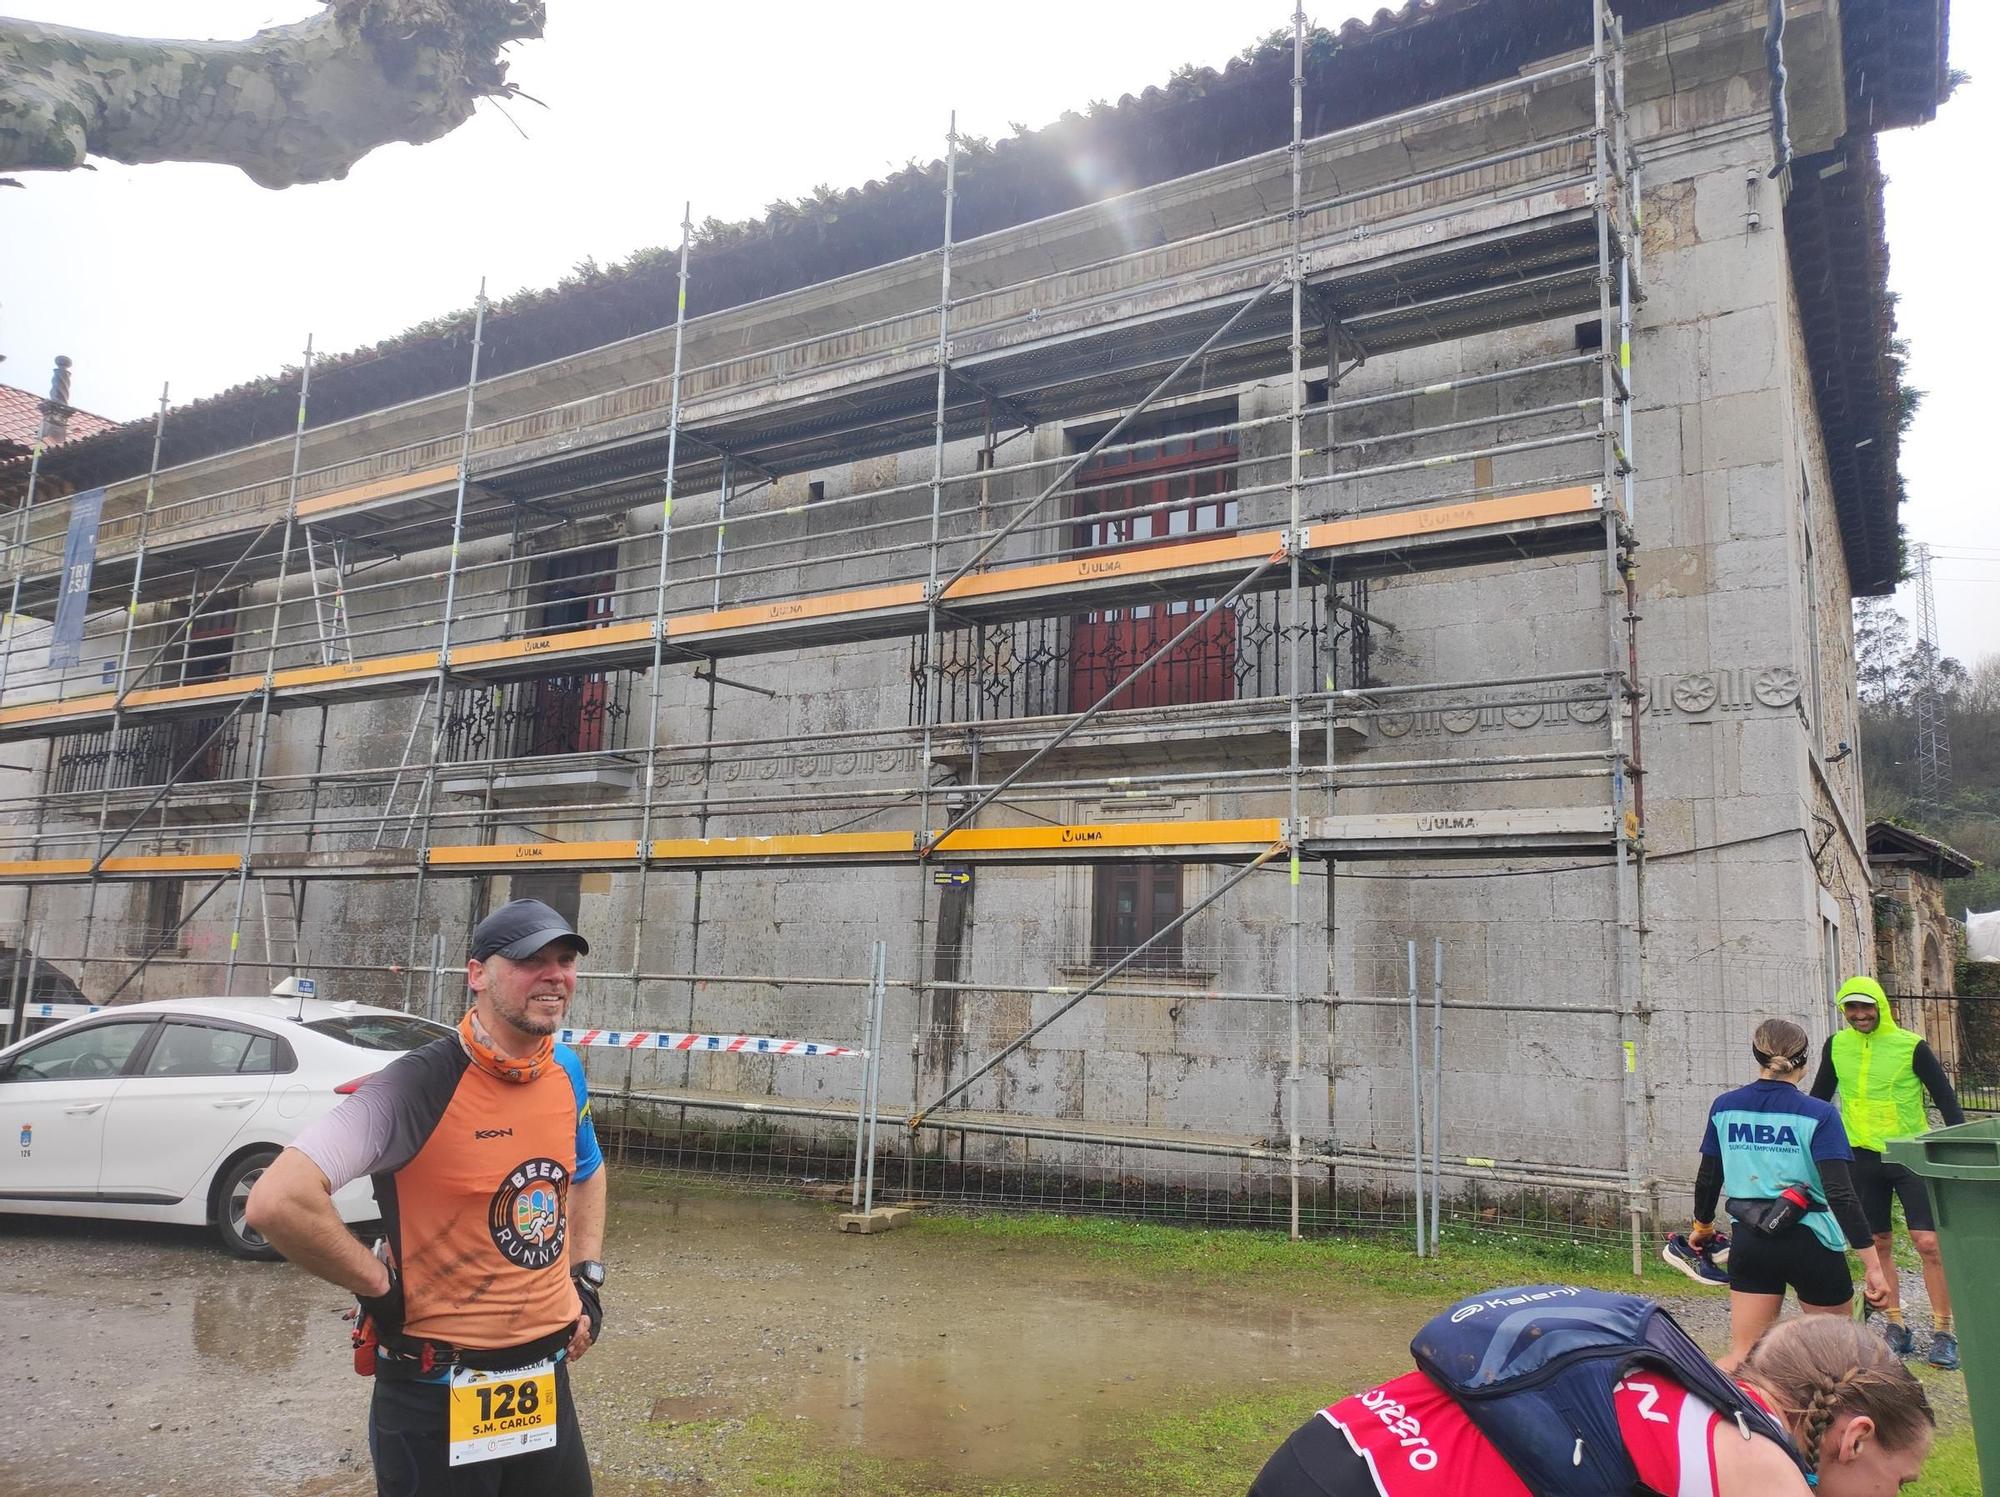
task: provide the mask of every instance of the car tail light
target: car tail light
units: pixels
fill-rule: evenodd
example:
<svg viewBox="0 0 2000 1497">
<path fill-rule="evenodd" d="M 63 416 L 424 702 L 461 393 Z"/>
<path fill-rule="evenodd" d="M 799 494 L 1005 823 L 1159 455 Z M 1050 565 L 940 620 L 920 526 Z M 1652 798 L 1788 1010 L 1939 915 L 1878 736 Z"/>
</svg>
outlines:
<svg viewBox="0 0 2000 1497">
<path fill-rule="evenodd" d="M 339 1095 L 351 1095 L 358 1091 L 365 1082 L 369 1080 L 373 1073 L 368 1073 L 352 1079 L 334 1088 L 335 1093 Z"/>
</svg>

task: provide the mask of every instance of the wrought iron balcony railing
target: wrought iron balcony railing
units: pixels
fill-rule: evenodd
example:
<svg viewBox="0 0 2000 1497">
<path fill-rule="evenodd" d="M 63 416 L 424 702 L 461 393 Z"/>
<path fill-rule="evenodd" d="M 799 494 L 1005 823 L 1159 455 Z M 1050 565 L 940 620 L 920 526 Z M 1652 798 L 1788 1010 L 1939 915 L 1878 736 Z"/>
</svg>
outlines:
<svg viewBox="0 0 2000 1497">
<path fill-rule="evenodd" d="M 456 691 L 447 699 L 443 754 L 444 762 L 459 763 L 621 751 L 631 747 L 640 671 L 618 671 L 560 674 Z"/>
<path fill-rule="evenodd" d="M 139 724 L 113 732 L 108 729 L 56 738 L 52 775 L 52 793 L 61 794 L 156 788 L 172 780 L 181 785 L 214 783 L 238 777 L 242 724 L 233 720 L 216 731 L 220 718 L 208 717 Z"/>
<path fill-rule="evenodd" d="M 930 675 L 938 681 L 940 722 L 997 721 L 1078 712 L 1097 701 L 1130 671 L 1187 627 L 1204 605 L 1176 601 L 1071 617 L 1038 618 L 941 634 L 935 671 L 925 672 L 921 637 L 912 642 L 909 665 L 910 722 L 922 722 Z M 1322 596 L 1308 592 L 1306 616 L 1295 625 L 1282 621 L 1279 594 L 1249 594 L 1218 610 L 1112 703 L 1113 710 L 1239 700 L 1281 694 L 1287 686 L 1291 649 L 1305 647 L 1307 680 L 1318 682 L 1327 627 Z M 1333 623 L 1335 645 L 1345 644 L 1340 674 L 1366 671 L 1366 639 L 1341 616 Z"/>
</svg>

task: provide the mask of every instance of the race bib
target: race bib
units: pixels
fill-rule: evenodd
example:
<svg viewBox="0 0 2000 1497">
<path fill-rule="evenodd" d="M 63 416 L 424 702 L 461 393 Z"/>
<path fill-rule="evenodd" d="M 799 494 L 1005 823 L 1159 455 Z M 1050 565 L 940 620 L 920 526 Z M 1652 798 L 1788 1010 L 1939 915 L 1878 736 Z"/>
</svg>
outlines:
<svg viewBox="0 0 2000 1497">
<path fill-rule="evenodd" d="M 457 1466 L 508 1457 L 555 1446 L 557 1439 L 555 1363 L 546 1360 L 508 1371 L 488 1371 L 465 1368 L 454 1369 L 449 1386 L 449 1466 Z"/>
</svg>

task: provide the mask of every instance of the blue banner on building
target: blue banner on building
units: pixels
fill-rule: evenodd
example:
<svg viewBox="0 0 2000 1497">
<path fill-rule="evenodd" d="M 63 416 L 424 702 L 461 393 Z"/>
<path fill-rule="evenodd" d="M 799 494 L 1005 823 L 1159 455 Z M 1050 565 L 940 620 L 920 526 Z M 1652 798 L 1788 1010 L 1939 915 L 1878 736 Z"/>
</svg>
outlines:
<svg viewBox="0 0 2000 1497">
<path fill-rule="evenodd" d="M 50 646 L 49 663 L 54 668 L 75 667 L 80 661 L 80 648 L 89 607 L 89 595 L 105 489 L 100 487 L 74 495 L 64 557 L 61 592 Z"/>
</svg>

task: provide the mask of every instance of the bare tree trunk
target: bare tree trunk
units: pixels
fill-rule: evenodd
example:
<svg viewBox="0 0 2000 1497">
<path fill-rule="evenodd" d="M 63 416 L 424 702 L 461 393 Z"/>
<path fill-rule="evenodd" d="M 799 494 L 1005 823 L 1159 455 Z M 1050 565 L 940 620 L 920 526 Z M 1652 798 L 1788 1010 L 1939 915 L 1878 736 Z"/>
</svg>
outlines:
<svg viewBox="0 0 2000 1497">
<path fill-rule="evenodd" d="M 236 42 L 150 41 L 0 17 L 0 170 L 68 170 L 83 166 L 89 154 L 131 164 L 171 160 L 234 164 L 266 188 L 337 178 L 372 149 L 391 140 L 421 143 L 444 135 L 470 117 L 480 97 L 513 93 L 500 52 L 510 42 L 542 35 L 544 0 L 327 0 L 325 13 Z"/>
</svg>

